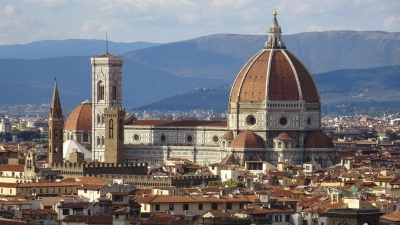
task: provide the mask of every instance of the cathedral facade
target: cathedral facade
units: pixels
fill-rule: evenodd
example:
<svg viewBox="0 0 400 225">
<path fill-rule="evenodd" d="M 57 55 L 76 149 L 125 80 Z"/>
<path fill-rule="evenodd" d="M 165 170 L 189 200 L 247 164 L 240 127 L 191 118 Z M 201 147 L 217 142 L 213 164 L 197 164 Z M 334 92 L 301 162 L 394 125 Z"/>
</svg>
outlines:
<svg viewBox="0 0 400 225">
<path fill-rule="evenodd" d="M 269 29 L 269 36 L 262 49 L 252 57 L 242 68 L 233 83 L 229 99 L 227 99 L 228 111 L 227 121 L 136 120 L 131 120 L 126 115 L 123 124 L 116 123 L 112 129 L 123 129 L 123 145 L 123 162 L 157 162 L 162 163 L 169 158 L 184 158 L 200 164 L 222 163 L 244 165 L 245 161 L 266 161 L 274 165 L 279 161 L 289 161 L 294 165 L 301 164 L 306 161 L 315 161 L 326 167 L 334 165 L 337 161 L 337 156 L 335 148 L 330 138 L 321 131 L 321 105 L 318 91 L 311 74 L 296 56 L 287 49 L 281 37 L 281 28 L 278 23 L 275 11 L 272 23 Z M 92 109 L 91 120 L 92 128 L 91 135 L 92 159 L 99 162 L 105 162 L 108 151 L 112 152 L 116 147 L 121 148 L 121 143 L 107 144 L 109 131 L 111 124 L 107 124 L 107 109 L 122 109 L 122 70 L 123 58 L 107 54 L 91 58 L 92 66 Z M 121 156 L 114 155 L 121 161 Z"/>
</svg>

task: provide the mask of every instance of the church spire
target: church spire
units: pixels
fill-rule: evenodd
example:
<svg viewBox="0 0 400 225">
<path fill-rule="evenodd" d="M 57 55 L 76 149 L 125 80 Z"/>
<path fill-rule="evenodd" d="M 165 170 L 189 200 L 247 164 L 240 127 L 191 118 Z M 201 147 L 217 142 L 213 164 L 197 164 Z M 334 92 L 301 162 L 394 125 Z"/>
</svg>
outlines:
<svg viewBox="0 0 400 225">
<path fill-rule="evenodd" d="M 51 166 L 54 163 L 63 163 L 63 134 L 64 122 L 62 112 L 61 104 L 58 91 L 57 83 L 55 80 L 55 83 L 52 100 L 50 108 L 50 113 L 48 121 L 49 137 L 48 159 Z"/>
<path fill-rule="evenodd" d="M 264 47 L 266 49 L 286 49 L 285 44 L 282 40 L 281 37 L 281 28 L 278 23 L 277 18 L 276 19 L 277 14 L 276 9 L 273 14 L 274 17 L 272 23 L 269 28 L 269 35 L 268 40 L 269 41 L 265 42 Z"/>
<path fill-rule="evenodd" d="M 58 92 L 58 89 L 56 80 L 55 78 L 55 83 L 52 100 L 50 111 L 49 119 L 56 119 L 63 120 L 63 118 L 61 104 Z"/>
</svg>

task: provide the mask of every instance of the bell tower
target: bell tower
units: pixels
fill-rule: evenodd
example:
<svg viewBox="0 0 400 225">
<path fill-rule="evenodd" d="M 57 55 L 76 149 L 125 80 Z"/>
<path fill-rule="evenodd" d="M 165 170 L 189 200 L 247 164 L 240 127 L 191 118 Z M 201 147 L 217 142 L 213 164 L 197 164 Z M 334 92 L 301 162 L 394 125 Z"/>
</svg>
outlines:
<svg viewBox="0 0 400 225">
<path fill-rule="evenodd" d="M 115 163 L 119 164 L 124 162 L 124 127 L 125 109 L 119 108 L 113 109 L 104 109 L 105 121 L 105 163 Z"/>
<path fill-rule="evenodd" d="M 105 55 L 96 56 L 91 58 L 92 70 L 92 141 L 93 139 L 92 148 L 92 160 L 100 162 L 105 162 L 105 138 L 106 134 L 105 129 L 105 121 L 104 110 L 107 108 L 122 108 L 122 71 L 123 59 L 120 57 L 111 55 L 107 52 Z"/>
<path fill-rule="evenodd" d="M 64 123 L 61 105 L 59 96 L 58 91 L 57 83 L 55 83 L 50 111 L 49 116 L 48 122 L 49 130 L 49 147 L 48 152 L 49 164 L 56 163 L 63 163 L 63 133 Z"/>
</svg>

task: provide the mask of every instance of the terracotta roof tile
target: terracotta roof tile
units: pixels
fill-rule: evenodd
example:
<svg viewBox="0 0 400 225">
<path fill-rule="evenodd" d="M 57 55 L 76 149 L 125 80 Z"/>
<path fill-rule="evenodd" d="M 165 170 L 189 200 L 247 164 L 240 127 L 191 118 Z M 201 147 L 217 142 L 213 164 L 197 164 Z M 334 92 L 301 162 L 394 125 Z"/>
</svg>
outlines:
<svg viewBox="0 0 400 225">
<path fill-rule="evenodd" d="M 76 107 L 69 115 L 66 121 L 64 126 L 64 130 L 91 130 L 92 128 L 92 104 L 90 103 L 82 103 Z"/>
<path fill-rule="evenodd" d="M 7 164 L 3 164 L 1 165 L 0 166 L 0 171 L 11 171 L 20 172 L 24 172 L 24 165 L 19 165 Z"/>
<path fill-rule="evenodd" d="M 307 135 L 306 140 L 305 138 L 304 144 L 305 148 L 334 148 L 334 145 L 331 139 L 324 133 L 322 131 L 316 130 Z"/>
<path fill-rule="evenodd" d="M 264 148 L 263 141 L 261 137 L 254 133 L 250 131 L 243 131 L 236 136 L 232 142 L 230 147 L 233 148 Z"/>
<path fill-rule="evenodd" d="M 86 215 L 69 215 L 61 221 L 66 222 L 86 222 L 86 224 L 100 224 L 104 225 L 107 224 L 112 225 L 113 222 L 112 215 L 90 215 L 92 216 Z"/>
<path fill-rule="evenodd" d="M 277 137 L 274 138 L 277 139 L 281 139 L 279 140 L 284 139 L 293 139 L 293 138 L 289 133 L 285 132 L 281 132 Z"/>
</svg>

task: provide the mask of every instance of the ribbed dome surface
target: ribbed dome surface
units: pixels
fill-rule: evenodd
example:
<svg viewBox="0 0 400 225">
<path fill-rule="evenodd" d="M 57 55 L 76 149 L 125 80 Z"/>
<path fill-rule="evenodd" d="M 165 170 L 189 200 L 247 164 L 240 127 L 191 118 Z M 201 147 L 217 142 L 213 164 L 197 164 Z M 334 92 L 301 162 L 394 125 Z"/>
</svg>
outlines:
<svg viewBox="0 0 400 225">
<path fill-rule="evenodd" d="M 275 139 L 282 140 L 294 139 L 290 134 L 286 132 L 284 132 L 280 133 L 276 138 L 275 136 Z"/>
<path fill-rule="evenodd" d="M 263 141 L 261 137 L 254 133 L 250 131 L 244 131 L 240 133 L 235 137 L 230 146 L 232 148 L 264 148 Z"/>
<path fill-rule="evenodd" d="M 307 135 L 307 136 L 304 142 L 304 147 L 307 148 L 334 148 L 334 145 L 331 139 L 326 134 L 319 130 L 316 130 Z"/>
<path fill-rule="evenodd" d="M 275 101 L 296 101 L 303 100 L 306 102 L 319 102 L 319 96 L 316 86 L 312 77 L 303 64 L 290 52 L 284 49 L 263 49 L 250 59 L 239 73 L 233 85 L 230 96 L 230 102 L 262 102 L 266 100 Z"/>
<path fill-rule="evenodd" d="M 84 102 L 86 103 L 82 103 L 75 108 L 69 115 L 64 127 L 64 130 L 91 130 L 92 128 L 92 114 L 91 116 L 92 110 L 92 104 L 90 103 Z"/>
<path fill-rule="evenodd" d="M 234 138 L 233 131 L 231 130 L 228 131 L 220 138 L 225 139 L 233 139 Z"/>
</svg>

